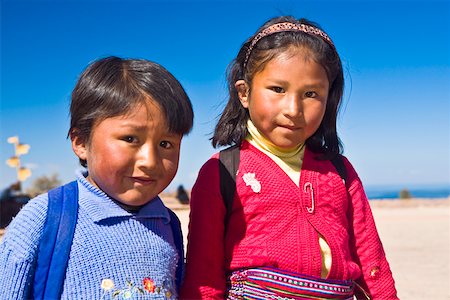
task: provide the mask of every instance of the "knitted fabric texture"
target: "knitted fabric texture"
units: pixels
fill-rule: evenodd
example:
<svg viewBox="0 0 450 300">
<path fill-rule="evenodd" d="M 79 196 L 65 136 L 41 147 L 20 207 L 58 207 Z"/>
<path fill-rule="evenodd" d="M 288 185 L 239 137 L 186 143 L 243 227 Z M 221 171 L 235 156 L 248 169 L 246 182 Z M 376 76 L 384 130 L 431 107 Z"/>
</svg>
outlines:
<svg viewBox="0 0 450 300">
<path fill-rule="evenodd" d="M 170 215 L 158 196 L 150 201 L 136 214 L 132 214 L 122 209 L 104 193 L 89 183 L 81 173 L 78 177 L 79 199 L 79 212 L 64 284 L 61 299 L 113 299 L 153 299 L 168 299 L 177 297 L 174 280 L 178 257 L 170 225 Z M 46 217 L 48 198 L 46 193 L 30 201 L 19 213 L 8 227 L 0 247 L 0 267 L 2 271 L 0 278 L 0 295 L 10 299 L 28 299 L 31 293 L 38 244 Z"/>
<path fill-rule="evenodd" d="M 315 154 L 306 148 L 298 187 L 274 161 L 246 141 L 241 144 L 241 159 L 236 179 L 237 195 L 234 200 L 226 236 L 224 237 L 224 222 L 225 208 L 220 195 L 217 153 L 202 168 L 192 191 L 186 273 L 181 293 L 181 299 L 223 298 L 226 293 L 226 281 L 231 271 L 256 267 L 268 266 L 312 276 L 320 277 L 322 265 L 318 234 L 322 235 L 330 246 L 332 257 L 332 263 L 328 279 L 355 280 L 370 293 L 374 299 L 397 299 L 393 278 L 381 243 L 377 233 L 368 201 L 359 178 L 348 161 L 344 159 L 348 172 L 348 191 L 342 180 L 330 161 L 320 161 L 315 159 Z M 243 179 L 248 174 L 252 174 L 252 183 Z M 252 189 L 257 180 L 261 190 Z"/>
</svg>

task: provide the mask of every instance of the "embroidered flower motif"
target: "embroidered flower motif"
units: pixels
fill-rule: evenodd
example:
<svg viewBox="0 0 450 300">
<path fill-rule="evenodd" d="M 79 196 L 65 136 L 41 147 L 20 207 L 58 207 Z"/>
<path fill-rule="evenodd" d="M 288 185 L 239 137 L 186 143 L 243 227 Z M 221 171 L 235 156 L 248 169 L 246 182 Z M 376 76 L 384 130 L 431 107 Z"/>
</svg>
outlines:
<svg viewBox="0 0 450 300">
<path fill-rule="evenodd" d="M 129 290 L 125 290 L 122 295 L 122 298 L 125 299 L 130 299 L 132 295 L 132 292 Z"/>
<path fill-rule="evenodd" d="M 114 284 L 113 280 L 109 279 L 103 279 L 101 283 L 101 288 L 106 291 L 111 290 L 113 287 L 114 289 Z"/>
<path fill-rule="evenodd" d="M 113 299 L 128 299 L 135 298 L 138 294 L 153 293 L 159 294 L 167 299 L 176 299 L 174 291 L 174 284 L 173 280 L 164 280 L 161 285 L 157 285 L 153 279 L 147 277 L 142 280 L 142 287 L 139 285 L 135 285 L 131 280 L 126 280 L 126 287 L 122 289 L 116 288 L 114 289 L 115 286 L 113 280 L 109 279 L 103 279 L 100 287 L 104 290 L 101 299 L 104 299 L 107 294 L 111 295 Z"/>
<path fill-rule="evenodd" d="M 255 178 L 255 173 L 245 173 L 242 178 L 246 184 L 246 186 L 250 186 L 253 191 L 253 192 L 258 193 L 261 191 L 261 185 L 259 181 Z"/>
<path fill-rule="evenodd" d="M 145 290 L 149 292 L 154 293 L 156 288 L 154 281 L 149 278 L 144 278 L 143 281 L 143 285 Z"/>
</svg>

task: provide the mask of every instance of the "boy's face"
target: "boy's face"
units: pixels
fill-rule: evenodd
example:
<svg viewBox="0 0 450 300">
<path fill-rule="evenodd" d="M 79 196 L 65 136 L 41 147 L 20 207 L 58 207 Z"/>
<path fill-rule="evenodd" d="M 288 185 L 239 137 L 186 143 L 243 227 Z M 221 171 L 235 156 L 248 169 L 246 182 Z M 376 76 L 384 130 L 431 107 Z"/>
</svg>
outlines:
<svg viewBox="0 0 450 300">
<path fill-rule="evenodd" d="M 139 104 L 127 114 L 106 119 L 94 125 L 89 142 L 85 143 L 75 136 L 72 140 L 73 148 L 78 157 L 86 160 L 89 173 L 87 179 L 94 185 L 116 200 L 127 205 L 138 206 L 144 205 L 166 188 L 175 176 L 178 166 L 180 147 L 182 136 L 168 132 L 168 127 L 163 113 L 157 104 L 152 101 L 146 101 L 146 104 Z"/>
</svg>

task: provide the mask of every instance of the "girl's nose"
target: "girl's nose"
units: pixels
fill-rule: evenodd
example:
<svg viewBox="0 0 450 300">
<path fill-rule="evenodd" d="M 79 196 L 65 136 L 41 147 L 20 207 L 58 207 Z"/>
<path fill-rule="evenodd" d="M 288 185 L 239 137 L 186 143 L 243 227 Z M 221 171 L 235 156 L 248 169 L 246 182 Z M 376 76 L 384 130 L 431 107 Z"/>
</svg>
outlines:
<svg viewBox="0 0 450 300">
<path fill-rule="evenodd" d="M 287 95 L 283 104 L 283 114 L 288 117 L 291 118 L 295 118 L 302 114 L 302 109 L 301 100 L 299 96 L 295 95 Z"/>
</svg>

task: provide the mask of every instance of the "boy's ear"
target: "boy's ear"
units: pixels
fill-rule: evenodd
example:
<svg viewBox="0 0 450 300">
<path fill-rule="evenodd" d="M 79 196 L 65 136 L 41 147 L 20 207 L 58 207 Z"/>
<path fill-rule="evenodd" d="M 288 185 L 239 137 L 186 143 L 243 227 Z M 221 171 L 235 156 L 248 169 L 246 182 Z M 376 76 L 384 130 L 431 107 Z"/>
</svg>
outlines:
<svg viewBox="0 0 450 300">
<path fill-rule="evenodd" d="M 237 82 L 236 80 L 235 87 L 236 89 L 241 103 L 244 108 L 248 108 L 248 101 L 249 87 L 247 83 L 243 80 L 238 80 Z"/>
<path fill-rule="evenodd" d="M 70 134 L 71 144 L 72 142 L 72 148 L 75 154 L 82 160 L 87 160 L 87 151 L 85 139 L 81 138 L 79 135 L 77 130 L 73 130 Z"/>
</svg>

